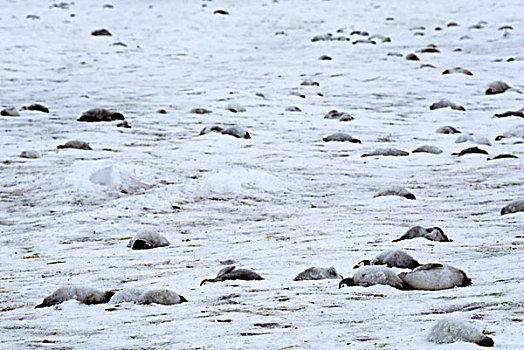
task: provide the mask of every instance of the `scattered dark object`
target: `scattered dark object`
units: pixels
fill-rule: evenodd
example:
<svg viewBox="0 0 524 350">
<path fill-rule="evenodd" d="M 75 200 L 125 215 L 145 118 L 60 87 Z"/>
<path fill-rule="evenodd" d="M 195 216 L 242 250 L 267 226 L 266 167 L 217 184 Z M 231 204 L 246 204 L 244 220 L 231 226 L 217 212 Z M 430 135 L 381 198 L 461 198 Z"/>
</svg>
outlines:
<svg viewBox="0 0 524 350">
<path fill-rule="evenodd" d="M 524 199 L 520 199 L 522 200 L 516 200 L 505 206 L 501 209 L 501 215 L 503 215 L 520 212 L 524 211 Z"/>
<path fill-rule="evenodd" d="M 447 134 L 453 134 L 460 133 L 462 132 L 452 126 L 441 126 L 443 127 L 439 127 L 436 131 L 436 133 Z"/>
<path fill-rule="evenodd" d="M 418 61 L 420 60 L 418 56 L 413 53 L 409 53 L 411 54 L 406 55 L 406 60 Z"/>
<path fill-rule="evenodd" d="M 448 100 L 441 100 L 437 102 L 436 102 L 431 105 L 430 105 L 429 109 L 432 110 L 449 107 L 450 108 L 455 110 L 464 111 L 466 110 L 465 107 L 458 105 L 455 103 Z"/>
<path fill-rule="evenodd" d="M 476 147 L 471 147 L 463 150 L 457 153 L 452 153 L 452 155 L 462 156 L 468 154 L 484 154 L 488 155 L 489 153 L 485 150 L 479 148 L 475 146 Z"/>
<path fill-rule="evenodd" d="M 69 141 L 62 145 L 58 145 L 57 148 L 58 149 L 63 149 L 70 148 L 82 150 L 92 150 L 88 143 L 84 142 L 85 141 L 71 140 L 73 141 Z"/>
<path fill-rule="evenodd" d="M 49 109 L 47 107 L 40 104 L 33 104 L 31 105 L 22 107 L 23 110 L 27 110 L 38 111 L 45 113 L 49 113 Z"/>
<path fill-rule="evenodd" d="M 260 275 L 253 271 L 248 269 L 238 269 L 234 266 L 228 266 L 219 271 L 216 277 L 211 279 L 205 279 L 200 283 L 200 287 L 207 282 L 219 282 L 227 280 L 264 280 Z"/>
<path fill-rule="evenodd" d="M 97 29 L 99 30 L 95 30 L 90 34 L 93 36 L 112 36 L 112 35 L 108 30 L 104 29 Z"/>
<path fill-rule="evenodd" d="M 114 112 L 101 108 L 95 108 L 82 113 L 81 117 L 76 121 L 85 122 L 100 122 L 118 120 L 124 120 L 125 118 L 122 114 L 118 112 Z"/>
</svg>

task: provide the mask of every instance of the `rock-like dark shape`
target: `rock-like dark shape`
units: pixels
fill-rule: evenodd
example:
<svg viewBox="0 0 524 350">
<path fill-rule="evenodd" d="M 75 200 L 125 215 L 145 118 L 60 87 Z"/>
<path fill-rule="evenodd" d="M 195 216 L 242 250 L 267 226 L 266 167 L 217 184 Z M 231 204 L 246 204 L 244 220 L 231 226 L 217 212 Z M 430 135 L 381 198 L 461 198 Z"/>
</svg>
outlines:
<svg viewBox="0 0 524 350">
<path fill-rule="evenodd" d="M 92 150 L 92 149 L 87 142 L 75 140 L 71 140 L 73 141 L 69 141 L 62 145 L 58 145 L 57 148 L 58 149 L 64 149 L 69 148 L 83 150 Z"/>
<path fill-rule="evenodd" d="M 311 267 L 301 272 L 292 280 L 296 281 L 311 280 L 334 279 L 341 279 L 342 277 L 335 269 L 334 267 L 325 268 L 317 267 Z"/>
<path fill-rule="evenodd" d="M 429 109 L 432 110 L 449 107 L 450 108 L 455 110 L 464 111 L 466 110 L 465 107 L 458 105 L 455 103 L 448 100 L 441 100 L 439 101 L 434 103 L 430 105 Z"/>
<path fill-rule="evenodd" d="M 391 148 L 383 148 L 381 149 L 377 149 L 369 153 L 362 154 L 361 157 L 382 156 L 408 156 L 409 154 L 410 153 L 399 149 Z"/>
<path fill-rule="evenodd" d="M 122 113 L 110 111 L 106 109 L 100 108 L 95 108 L 82 113 L 81 117 L 76 121 L 83 122 L 103 122 L 117 120 L 124 120 L 125 118 Z"/>
<path fill-rule="evenodd" d="M 452 242 L 452 240 L 444 234 L 443 230 L 439 227 L 434 227 L 426 228 L 419 226 L 415 226 L 411 228 L 404 234 L 399 238 L 393 240 L 392 242 L 398 242 L 402 240 L 417 238 L 421 237 L 432 241 L 443 242 Z"/>
<path fill-rule="evenodd" d="M 327 61 L 328 60 L 332 60 L 332 57 L 331 57 L 327 55 L 321 55 L 319 58 L 319 60 Z"/>
<path fill-rule="evenodd" d="M 200 287 L 207 282 L 219 282 L 227 280 L 264 280 L 260 275 L 253 271 L 248 269 L 238 269 L 234 266 L 226 267 L 219 271 L 216 277 L 211 279 L 205 279 L 200 283 Z"/>
<path fill-rule="evenodd" d="M 361 141 L 360 140 L 352 137 L 351 135 L 339 132 L 335 133 L 323 138 L 323 141 L 328 142 L 332 141 L 343 142 L 359 143 L 360 145 Z"/>
<path fill-rule="evenodd" d="M 289 112 L 301 112 L 301 109 L 297 106 L 289 106 L 291 107 L 287 107 L 285 110 Z"/>
<path fill-rule="evenodd" d="M 443 127 L 439 127 L 436 131 L 436 133 L 447 134 L 453 134 L 460 133 L 462 132 L 452 126 L 441 126 Z"/>
<path fill-rule="evenodd" d="M 92 36 L 112 36 L 112 34 L 106 29 L 97 29 L 99 30 L 95 30 L 92 32 L 91 33 Z"/>
<path fill-rule="evenodd" d="M 33 104 L 31 105 L 22 107 L 23 110 L 27 110 L 38 111 L 45 113 L 49 113 L 49 109 L 45 106 L 40 104 Z"/>
<path fill-rule="evenodd" d="M 489 153 L 485 150 L 479 148 L 475 146 L 473 147 L 467 148 L 457 153 L 452 153 L 452 155 L 463 156 L 467 154 L 483 154 L 488 155 Z"/>
<path fill-rule="evenodd" d="M 520 199 L 522 200 L 516 200 L 505 206 L 501 209 L 501 215 L 503 215 L 520 212 L 524 211 L 524 199 Z"/>
</svg>

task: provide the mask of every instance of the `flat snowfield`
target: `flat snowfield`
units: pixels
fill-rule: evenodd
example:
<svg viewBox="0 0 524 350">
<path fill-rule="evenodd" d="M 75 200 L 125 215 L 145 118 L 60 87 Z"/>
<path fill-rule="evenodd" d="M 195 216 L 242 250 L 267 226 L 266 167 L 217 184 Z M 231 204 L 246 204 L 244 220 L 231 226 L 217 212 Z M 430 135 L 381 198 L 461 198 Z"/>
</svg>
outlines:
<svg viewBox="0 0 524 350">
<path fill-rule="evenodd" d="M 0 117 L 0 349 L 475 349 L 475 343 L 433 344 L 426 340 L 429 329 L 439 320 L 450 317 L 465 321 L 494 339 L 496 348 L 514 350 L 524 345 L 524 212 L 501 215 L 502 207 L 524 197 L 524 117 L 497 118 L 493 115 L 524 108 L 524 1 L 348 1 L 344 0 L 178 1 L 112 0 L 63 3 L 51 1 L 3 0 L 0 12 L 0 109 L 11 107 L 21 115 Z M 309 266 L 333 267 L 345 277 L 353 276 L 355 263 L 391 248 L 401 248 L 421 262 L 444 262 L 465 271 L 474 283 L 470 286 L 439 291 L 400 291 L 384 285 L 338 288 L 339 279 L 293 282 L 294 277 Z M 105 290 L 168 288 L 184 296 L 189 302 L 171 306 L 128 303 L 85 305 L 73 300 L 47 308 L 33 308 L 60 286 L 87 286 Z M 261 281 L 228 281 L 199 285 L 204 278 L 213 278 L 229 261 L 239 268 L 251 268 L 265 278 Z M 125 247 L 131 238 L 147 228 L 168 238 L 168 247 L 136 251 Z M 440 227 L 454 242 L 442 243 L 419 238 L 392 243 L 412 226 Z M 95 107 L 121 112 L 131 128 L 116 127 L 122 120 L 93 123 L 76 121 L 82 113 Z M 250 140 L 214 132 L 200 135 L 202 128 L 215 125 L 243 127 L 251 136 Z M 416 195 L 416 201 L 397 196 L 373 196 L 396 185 Z M 383 147 L 407 151 L 410 155 L 360 157 Z M 322 138 L 341 131 L 362 142 L 325 142 Z M 501 94 L 485 95 L 486 88 L 497 80 L 513 87 Z M 70 140 L 86 141 L 93 150 L 56 149 Z M 323 118 L 332 109 L 354 116 L 349 122 Z M 430 104 L 447 99 L 466 110 L 446 108 L 430 110 Z M 437 146 L 442 154 L 411 152 L 421 145 Z M 451 155 L 470 147 L 478 147 L 490 154 Z M 22 109 L 37 102 L 49 108 L 49 113 Z M 461 134 L 436 133 L 441 126 L 454 126 Z M 20 158 L 22 151 L 36 151 L 39 158 Z M 97 29 L 107 29 L 113 36 L 91 36 Z M 189 113 L 194 108 L 206 108 L 211 114 Z M 500 154 L 511 154 L 519 158 L 488 159 Z M 419 61 L 405 59 L 412 52 Z"/>
</svg>

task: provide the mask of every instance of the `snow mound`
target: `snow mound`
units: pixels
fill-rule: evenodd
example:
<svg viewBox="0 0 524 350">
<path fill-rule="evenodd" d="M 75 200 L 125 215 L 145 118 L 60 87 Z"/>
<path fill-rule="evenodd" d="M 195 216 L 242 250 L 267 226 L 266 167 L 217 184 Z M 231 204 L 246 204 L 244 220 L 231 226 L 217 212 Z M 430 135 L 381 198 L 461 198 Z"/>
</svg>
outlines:
<svg viewBox="0 0 524 350">
<path fill-rule="evenodd" d="M 127 193 L 131 193 L 146 189 L 151 186 L 138 180 L 132 171 L 125 170 L 121 167 L 112 163 L 111 161 L 78 161 L 73 164 L 71 172 L 69 176 L 69 183 L 81 189 L 98 189 L 102 188 Z"/>
</svg>

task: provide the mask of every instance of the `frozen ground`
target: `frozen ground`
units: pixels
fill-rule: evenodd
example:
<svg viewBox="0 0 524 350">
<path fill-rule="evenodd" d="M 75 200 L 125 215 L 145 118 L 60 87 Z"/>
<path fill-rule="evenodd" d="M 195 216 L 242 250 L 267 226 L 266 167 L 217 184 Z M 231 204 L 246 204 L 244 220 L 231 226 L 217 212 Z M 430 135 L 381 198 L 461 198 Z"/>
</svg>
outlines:
<svg viewBox="0 0 524 350">
<path fill-rule="evenodd" d="M 524 95 L 514 91 L 492 96 L 483 95 L 488 84 L 499 79 L 524 90 L 524 3 L 520 1 L 369 1 L 321 0 L 237 1 L 111 1 L 115 8 L 104 8 L 100 1 L 77 1 L 67 9 L 52 7 L 54 1 L 4 0 L 0 12 L 0 107 L 20 107 L 38 102 L 50 107 L 50 114 L 22 110 L 19 117 L 0 117 L 0 168 L 0 348 L 154 349 L 335 349 L 476 349 L 474 344 L 435 345 L 425 341 L 427 330 L 439 319 L 453 315 L 491 333 L 498 349 L 517 349 L 523 347 L 524 292 L 524 213 L 500 216 L 502 206 L 524 196 L 523 145 L 518 137 L 494 141 L 495 136 L 524 125 L 523 118 L 492 119 L 493 114 L 524 107 Z M 421 262 L 444 262 L 465 270 L 474 282 L 470 287 L 434 292 L 403 292 L 384 286 L 337 289 L 338 281 L 292 282 L 294 275 L 310 266 L 334 266 L 343 276 L 351 276 L 353 263 L 392 247 L 404 248 Z M 47 295 L 61 285 L 88 285 L 103 289 L 168 287 L 185 296 L 190 302 L 174 306 L 123 305 L 115 309 L 105 305 L 85 306 L 73 300 L 48 309 L 33 309 Z M 485 155 L 451 156 L 474 143 L 454 144 L 456 136 L 434 133 L 442 125 L 451 125 L 467 133 L 488 137 L 493 146 L 481 146 L 491 154 L 512 153 L 521 158 L 487 161 Z M 203 278 L 214 276 L 226 258 L 263 275 L 264 281 L 198 285 Z M 130 251 L 126 246 L 128 239 L 146 227 L 168 236 L 171 246 L 148 251 Z M 115 123 L 82 123 L 75 121 L 83 111 L 99 106 L 123 112 L 132 129 L 117 128 Z M 436 243 L 422 239 L 390 243 L 413 225 L 440 226 L 455 242 Z M 310 42 L 316 34 L 349 35 L 354 29 L 391 37 L 391 43 L 351 44 L 357 40 Z M 438 145 L 444 152 L 439 155 L 417 153 L 404 157 L 359 157 L 362 153 L 388 146 L 410 151 L 423 144 Z M 242 125 L 253 137 L 248 140 L 217 134 L 198 136 L 202 127 L 216 123 Z M 397 197 L 372 197 L 387 185 L 405 186 L 417 196 L 416 202 Z M 322 138 L 340 130 L 362 140 L 362 144 L 322 142 Z M 56 150 L 56 146 L 74 138 L 89 142 L 94 151 Z M 445 97 L 467 108 L 465 112 L 446 109 L 430 111 L 428 105 Z M 332 108 L 352 113 L 356 119 L 347 123 L 322 118 Z M 471 70 L 474 75 L 442 75 L 442 70 L 459 66 Z M 239 103 L 248 111 L 235 114 L 224 109 L 228 103 Z M 18 158 L 23 150 L 39 150 L 41 159 Z M 421 61 L 408 61 L 389 52 L 416 53 Z M 90 31 L 107 27 L 113 37 L 93 37 Z M 430 44 L 437 44 L 441 54 L 416 52 Z M 212 114 L 200 115 L 187 113 L 196 106 L 211 109 Z M 300 86 L 308 78 L 319 82 L 321 86 Z M 229 11 L 229 16 L 212 14 L 217 8 Z M 515 28 L 504 38 L 503 24 Z M 289 106 L 300 106 L 301 112 L 285 112 Z M 468 29 L 480 21 L 488 22 L 480 29 Z M 319 61 L 321 54 L 333 57 L 331 61 Z M 460 26 L 446 27 L 453 20 Z M 436 68 L 419 68 L 430 63 Z M 161 107 L 169 113 L 155 113 Z"/>
</svg>

